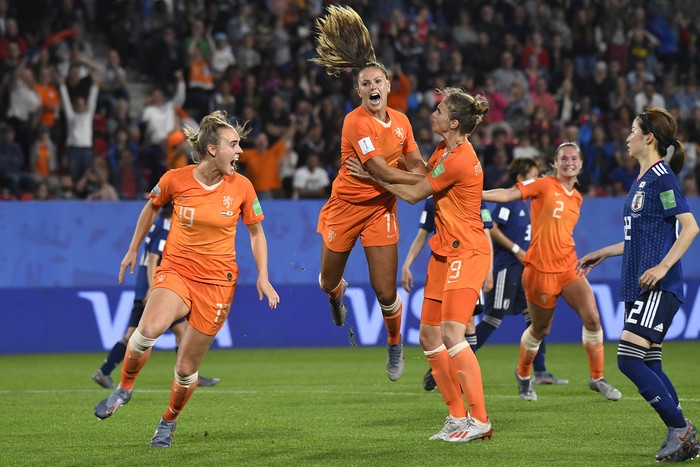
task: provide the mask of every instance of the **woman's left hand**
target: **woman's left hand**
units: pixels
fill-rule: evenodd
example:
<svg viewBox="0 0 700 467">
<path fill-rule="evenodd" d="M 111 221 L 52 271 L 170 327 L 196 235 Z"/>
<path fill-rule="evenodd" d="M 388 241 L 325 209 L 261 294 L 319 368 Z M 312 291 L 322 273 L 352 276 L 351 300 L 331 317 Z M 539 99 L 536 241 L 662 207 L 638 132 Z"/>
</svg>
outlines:
<svg viewBox="0 0 700 467">
<path fill-rule="evenodd" d="M 346 166 L 351 175 L 359 179 L 364 180 L 373 180 L 373 177 L 365 169 L 358 158 L 354 157 L 351 157 L 346 160 Z"/>
</svg>

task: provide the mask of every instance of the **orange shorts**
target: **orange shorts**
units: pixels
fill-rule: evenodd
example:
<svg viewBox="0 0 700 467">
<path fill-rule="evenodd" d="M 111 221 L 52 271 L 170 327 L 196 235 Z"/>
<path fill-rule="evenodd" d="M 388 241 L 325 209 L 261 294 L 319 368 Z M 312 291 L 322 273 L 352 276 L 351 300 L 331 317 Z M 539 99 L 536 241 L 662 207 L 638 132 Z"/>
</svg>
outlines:
<svg viewBox="0 0 700 467">
<path fill-rule="evenodd" d="M 522 277 L 522 284 L 528 301 L 544 309 L 551 309 L 555 308 L 558 297 L 565 286 L 584 277 L 577 274 L 573 269 L 562 272 L 550 273 L 542 272 L 529 265 L 525 265 Z"/>
<path fill-rule="evenodd" d="M 207 335 L 214 335 L 218 333 L 229 314 L 235 289 L 235 285 L 215 285 L 192 281 L 183 277 L 172 269 L 160 266 L 156 270 L 152 288 L 166 288 L 178 294 L 186 304 L 190 311 L 187 317 L 189 324 L 194 328 Z"/>
<path fill-rule="evenodd" d="M 445 292 L 463 289 L 471 289 L 475 291 L 477 296 L 482 287 L 490 265 L 490 255 L 480 253 L 473 251 L 469 251 L 458 257 L 445 257 L 433 253 L 429 261 L 423 298 L 438 302 L 443 302 Z M 425 307 L 425 301 L 421 319 L 422 324 L 438 325 L 447 316 L 430 316 L 436 313 L 429 312 L 435 307 Z M 460 312 L 463 316 L 459 319 L 451 316 L 451 320 L 462 322 L 467 322 L 473 313 L 476 298 L 471 306 L 465 303 L 463 308 Z"/>
<path fill-rule="evenodd" d="M 317 231 L 322 235 L 324 243 L 329 250 L 336 252 L 345 252 L 351 250 L 354 246 L 359 236 L 363 247 L 396 245 L 399 238 L 397 216 L 396 198 L 392 196 L 384 196 L 359 204 L 348 203 L 332 195 L 320 212 L 318 222 Z"/>
</svg>

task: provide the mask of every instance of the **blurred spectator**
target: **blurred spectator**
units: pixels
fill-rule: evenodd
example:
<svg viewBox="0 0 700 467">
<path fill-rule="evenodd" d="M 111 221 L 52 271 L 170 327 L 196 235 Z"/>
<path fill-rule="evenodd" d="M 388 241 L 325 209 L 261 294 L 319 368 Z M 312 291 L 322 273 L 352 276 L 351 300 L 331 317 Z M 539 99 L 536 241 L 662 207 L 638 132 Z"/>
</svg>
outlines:
<svg viewBox="0 0 700 467">
<path fill-rule="evenodd" d="M 538 76 L 536 80 L 534 88 L 530 94 L 530 99 L 533 106 L 542 108 L 548 120 L 556 120 L 558 113 L 558 107 L 554 97 L 548 90 L 548 85 L 546 79 L 542 76 Z"/>
<path fill-rule="evenodd" d="M 10 44 L 13 43 L 17 45 L 20 55 L 24 55 L 27 51 L 28 47 L 28 42 L 20 33 L 17 22 L 15 18 L 8 18 L 5 22 L 5 33 L 0 39 L 0 61 L 6 60 L 8 56 L 8 49 Z"/>
<path fill-rule="evenodd" d="M 687 196 L 691 196 L 695 197 L 700 196 L 700 192 L 698 190 L 698 184 L 696 179 L 693 173 L 688 173 L 683 177 L 682 184 L 682 189 L 683 193 Z"/>
<path fill-rule="evenodd" d="M 45 181 L 40 181 L 35 184 L 31 199 L 35 201 L 47 201 L 53 199 L 52 193 L 50 191 L 48 183 Z"/>
<path fill-rule="evenodd" d="M 504 52 L 501 56 L 501 66 L 495 70 L 492 74 L 495 86 L 497 91 L 503 94 L 507 94 L 511 93 L 513 88 L 512 85 L 518 83 L 523 92 L 529 89 L 527 79 L 523 71 L 515 67 L 515 60 L 511 52 Z"/>
<path fill-rule="evenodd" d="M 132 152 L 128 147 L 124 147 L 119 151 L 117 167 L 111 171 L 111 185 L 116 189 L 119 199 L 127 199 L 131 200 L 143 198 L 144 192 L 144 186 L 137 160 L 133 156 Z M 106 192 L 99 196 L 111 196 L 111 190 L 105 188 Z"/>
<path fill-rule="evenodd" d="M 57 173 L 58 165 L 56 148 L 50 136 L 50 131 L 48 127 L 40 127 L 38 135 L 30 151 L 30 170 L 34 175 L 36 180 L 45 180 L 53 176 Z"/>
<path fill-rule="evenodd" d="M 59 183 L 60 193 L 58 197 L 60 199 L 67 200 L 71 200 L 76 198 L 76 194 L 74 188 L 75 184 L 70 174 L 62 174 L 59 178 Z"/>
<path fill-rule="evenodd" d="M 639 175 L 639 166 L 635 159 L 626 154 L 622 158 L 622 165 L 615 168 L 610 172 L 609 179 L 611 186 L 611 192 L 612 196 L 627 196 L 632 185 Z"/>
<path fill-rule="evenodd" d="M 493 155 L 491 164 L 486 166 L 484 170 L 484 189 L 505 188 L 509 187 L 512 183 L 510 179 L 508 156 L 503 148 L 498 148 Z"/>
<path fill-rule="evenodd" d="M 535 160 L 542 156 L 540 152 L 534 145 L 533 147 L 531 137 L 529 131 L 521 131 L 518 135 L 517 143 L 513 149 L 513 159 L 526 158 L 530 158 Z"/>
<path fill-rule="evenodd" d="M 109 171 L 106 160 L 100 157 L 95 157 L 90 165 L 75 185 L 75 191 L 83 198 L 90 200 L 118 201 L 119 197 L 115 188 L 109 181 Z"/>
<path fill-rule="evenodd" d="M 508 131 L 504 125 L 499 125 L 492 128 L 491 141 L 483 150 L 482 155 L 483 159 L 482 164 L 486 167 L 494 164 L 496 153 L 503 152 L 506 157 L 505 165 L 507 166 L 513 158 L 512 147 L 509 141 L 509 136 Z"/>
<path fill-rule="evenodd" d="M 147 163 L 150 173 L 149 186 L 155 186 L 164 172 L 164 151 L 167 138 L 170 133 L 176 129 L 177 121 L 176 107 L 181 106 L 185 100 L 185 85 L 182 73 L 179 69 L 176 73 L 177 85 L 175 94 L 172 99 L 166 101 L 163 89 L 155 88 L 145 103 L 141 118 L 144 128 L 144 141 L 147 147 Z"/>
<path fill-rule="evenodd" d="M 66 150 L 69 171 L 74 180 L 80 180 L 90 166 L 93 155 L 93 118 L 95 114 L 99 89 L 97 78 L 93 74 L 93 80 L 87 100 L 81 96 L 78 96 L 72 101 L 64 81 L 60 85 L 61 103 L 66 117 Z"/>
<path fill-rule="evenodd" d="M 194 111 L 194 117 L 197 122 L 209 112 L 209 101 L 214 89 L 214 80 L 207 57 L 201 53 L 201 48 L 197 45 L 202 42 L 192 39 L 188 49 L 188 77 L 187 96 L 185 106 Z"/>
<path fill-rule="evenodd" d="M 639 92 L 634 96 L 635 112 L 638 114 L 642 113 L 646 108 L 653 107 L 665 107 L 666 104 L 663 96 L 656 91 L 655 83 L 652 81 L 648 81 L 644 83 L 643 90 Z"/>
<path fill-rule="evenodd" d="M 245 165 L 245 174 L 251 181 L 260 199 L 268 199 L 282 196 L 283 185 L 280 176 L 280 167 L 284 159 L 289 154 L 295 131 L 295 117 L 291 115 L 291 123 L 284 134 L 277 141 L 274 145 L 270 146 L 268 135 L 264 131 L 255 137 L 255 147 L 244 150 L 240 157 L 239 162 Z"/>
<path fill-rule="evenodd" d="M 127 87 L 127 73 L 121 65 L 121 59 L 119 53 L 116 49 L 111 49 L 108 53 L 107 60 L 102 70 L 101 76 L 99 101 L 104 102 L 109 112 L 114 108 L 117 99 L 122 99 L 129 100 L 129 93 Z"/>
<path fill-rule="evenodd" d="M 614 88 L 615 83 L 608 74 L 608 67 L 606 63 L 602 61 L 598 61 L 595 65 L 590 78 L 581 80 L 579 87 L 580 94 L 589 97 L 592 107 L 598 108 L 601 112 L 606 113 L 609 111 L 609 97 Z"/>
<path fill-rule="evenodd" d="M 10 124 L 15 129 L 15 136 L 14 138 L 21 147 L 23 154 L 28 154 L 32 139 L 33 127 L 33 122 L 41 107 L 41 100 L 35 89 L 34 73 L 23 64 L 16 68 L 11 78 L 9 93 L 9 107 L 7 111 L 7 117 Z M 22 161 L 21 166 L 25 165 L 27 161 Z"/>
<path fill-rule="evenodd" d="M 55 128 L 55 124 L 59 115 L 60 107 L 60 98 L 59 91 L 54 84 L 57 77 L 54 70 L 48 66 L 40 67 L 39 76 L 39 80 L 35 87 L 36 92 L 39 96 L 41 101 L 41 110 L 38 123 L 43 127 L 47 128 L 50 132 Z M 57 134 L 55 137 L 58 138 Z"/>
<path fill-rule="evenodd" d="M 33 190 L 33 177 L 29 174 L 23 172 L 22 167 L 24 163 L 24 155 L 20 146 L 15 140 L 15 131 L 13 127 L 5 126 L 0 129 L 0 186 L 6 188 L 13 199 L 21 199 L 25 193 L 31 193 Z"/>
<path fill-rule="evenodd" d="M 216 32 L 213 37 L 215 42 L 212 50 L 211 63 L 212 73 L 215 80 L 221 79 L 228 68 L 236 64 L 236 60 L 232 49 L 228 41 L 227 35 L 222 32 Z"/>
</svg>

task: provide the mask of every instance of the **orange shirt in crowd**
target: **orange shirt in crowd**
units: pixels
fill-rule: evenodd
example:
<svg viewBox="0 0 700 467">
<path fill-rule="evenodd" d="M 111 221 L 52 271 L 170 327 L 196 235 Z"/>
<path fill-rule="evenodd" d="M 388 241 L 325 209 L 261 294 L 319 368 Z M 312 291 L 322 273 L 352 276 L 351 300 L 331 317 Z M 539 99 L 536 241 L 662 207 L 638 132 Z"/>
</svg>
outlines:
<svg viewBox="0 0 700 467">
<path fill-rule="evenodd" d="M 345 161 L 351 157 L 358 157 L 363 164 L 373 157 L 381 155 L 390 167 L 397 167 L 399 158 L 403 155 L 415 151 L 418 147 L 413 135 L 411 124 L 405 115 L 387 107 L 387 113 L 390 119 L 388 123 L 382 122 L 376 119 L 361 106 L 346 115 L 342 130 L 341 153 L 341 166 L 337 178 L 333 181 L 332 194 L 345 201 L 352 203 L 357 203 L 369 200 L 386 193 L 385 189 L 373 182 L 362 181 L 353 176 L 346 167 Z"/>
<path fill-rule="evenodd" d="M 434 168 L 428 176 L 429 182 L 434 191 L 435 217 L 435 233 L 428 242 L 433 252 L 441 256 L 450 257 L 458 256 L 465 252 L 475 250 L 486 255 L 490 255 L 490 246 L 484 231 L 484 226 L 481 216 L 481 210 L 483 183 L 483 171 L 479 160 L 470 142 L 466 141 L 447 153 L 445 142 L 440 143 L 430 158 L 429 165 Z"/>
<path fill-rule="evenodd" d="M 38 175 L 47 176 L 51 175 L 51 171 L 49 161 L 50 157 L 50 153 L 49 148 L 47 144 L 40 139 L 37 143 L 37 148 L 36 157 L 33 169 L 33 172 Z"/>
<path fill-rule="evenodd" d="M 214 87 L 214 83 L 210 68 L 207 61 L 203 59 L 194 59 L 189 61 L 189 83 L 190 87 L 208 90 L 212 90 Z"/>
<path fill-rule="evenodd" d="M 245 164 L 245 171 L 256 191 L 261 193 L 273 190 L 282 190 L 282 183 L 279 174 L 281 160 L 285 155 L 288 149 L 287 143 L 284 138 L 279 138 L 275 144 L 270 147 L 265 151 L 259 151 L 254 148 L 245 149 L 239 158 L 240 162 Z"/>
<path fill-rule="evenodd" d="M 193 172 L 197 165 L 190 165 L 184 168 L 171 170 L 165 173 L 151 193 L 155 205 L 161 206 L 172 200 L 174 205 L 172 225 L 164 251 L 161 266 L 172 269 L 188 279 L 209 284 L 226 285 L 235 284 L 238 274 L 236 262 L 235 239 L 237 224 L 240 216 L 246 225 L 262 222 L 264 216 L 251 182 L 245 177 L 236 173 L 232 177 L 224 176 L 222 181 L 213 186 L 206 187 L 196 180 Z"/>
<path fill-rule="evenodd" d="M 532 198 L 530 207 L 531 213 L 532 237 L 531 244 L 522 263 L 531 265 L 539 271 L 550 273 L 563 272 L 573 269 L 577 260 L 573 235 L 574 229 L 578 221 L 583 200 L 579 192 L 575 189 L 570 192 L 564 188 L 556 176 L 548 176 L 542 178 L 520 182 L 516 186 L 520 189 L 523 199 Z"/>
<path fill-rule="evenodd" d="M 408 98 L 410 94 L 411 86 L 409 78 L 404 73 L 398 73 L 396 77 L 397 82 L 392 87 L 391 91 L 388 95 L 387 100 L 387 106 L 401 112 L 406 113 L 408 108 Z"/>
<path fill-rule="evenodd" d="M 60 99 L 58 89 L 53 86 L 44 86 L 40 84 L 36 84 L 35 89 L 39 96 L 42 104 L 39 122 L 40 125 L 48 127 L 53 127 L 55 123 L 57 111 L 60 105 Z"/>
</svg>

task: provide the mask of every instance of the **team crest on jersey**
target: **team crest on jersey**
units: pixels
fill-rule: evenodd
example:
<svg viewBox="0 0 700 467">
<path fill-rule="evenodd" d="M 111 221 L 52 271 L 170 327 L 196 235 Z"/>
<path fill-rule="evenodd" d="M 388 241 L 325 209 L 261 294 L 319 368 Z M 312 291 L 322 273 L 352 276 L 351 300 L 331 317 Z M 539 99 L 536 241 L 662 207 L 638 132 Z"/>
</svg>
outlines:
<svg viewBox="0 0 700 467">
<path fill-rule="evenodd" d="M 549 297 L 547 294 L 540 294 L 539 298 L 542 303 L 546 303 Z"/>
<path fill-rule="evenodd" d="M 632 212 L 637 212 L 641 211 L 644 205 L 645 193 L 644 191 L 637 191 L 634 196 L 632 200 L 631 207 Z"/>
<path fill-rule="evenodd" d="M 402 139 L 402 141 L 405 137 L 404 131 L 403 128 L 396 128 L 395 127 L 394 132 L 398 139 Z"/>
<path fill-rule="evenodd" d="M 482 168 L 480 162 L 476 162 L 478 163 L 474 165 L 475 175 L 480 175 L 478 174 L 482 173 Z"/>
<path fill-rule="evenodd" d="M 224 195 L 222 201 L 224 206 L 228 209 L 231 205 L 233 200 L 232 196 L 226 195 L 225 197 Z"/>
</svg>

